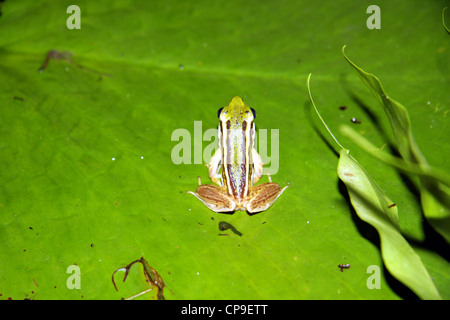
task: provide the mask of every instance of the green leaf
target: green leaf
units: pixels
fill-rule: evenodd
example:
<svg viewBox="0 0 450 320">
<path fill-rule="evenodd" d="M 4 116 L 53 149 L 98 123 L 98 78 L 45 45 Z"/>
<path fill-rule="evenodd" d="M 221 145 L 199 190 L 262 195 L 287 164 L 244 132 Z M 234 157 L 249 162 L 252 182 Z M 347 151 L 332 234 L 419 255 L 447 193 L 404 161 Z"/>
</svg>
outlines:
<svg viewBox="0 0 450 320">
<path fill-rule="evenodd" d="M 371 225 L 376 228 L 380 236 L 381 248 L 381 253 L 385 264 L 390 273 L 410 288 L 422 299 L 441 299 L 440 295 L 427 270 L 419 257 L 404 238 L 399 230 L 398 221 L 397 206 L 385 195 L 383 191 L 356 160 L 350 156 L 348 150 L 342 149 L 340 152 L 340 156 L 338 164 L 338 174 L 340 178 L 345 184 L 349 193 L 352 204 L 360 218 Z"/>
<path fill-rule="evenodd" d="M 420 258 L 404 238 L 401 232 L 398 217 L 398 210 L 396 204 L 386 196 L 384 192 L 357 161 L 349 155 L 349 150 L 343 148 L 326 124 L 320 114 L 313 100 L 310 89 L 310 74 L 307 80 L 307 87 L 309 96 L 312 104 L 318 116 L 330 134 L 341 149 L 337 168 L 338 176 L 344 183 L 350 196 L 350 200 L 359 218 L 366 222 L 375 228 L 380 236 L 381 252 L 385 265 L 391 274 L 407 286 L 423 299 L 441 299 L 439 292 L 434 284 Z"/>
<path fill-rule="evenodd" d="M 354 116 L 362 120 L 359 127 L 374 144 L 379 143 L 376 128 L 339 81 L 349 72 L 339 53 L 343 43 L 351 44 L 366 61 L 389 77 L 399 91 L 413 98 L 410 116 L 421 133 L 418 137 L 429 162 L 448 171 L 448 114 L 445 118 L 449 98 L 445 91 L 449 81 L 447 34 L 442 30 L 440 2 L 432 2 L 418 10 L 421 2 L 381 1 L 382 30 L 369 30 L 366 25 L 368 1 L 341 3 L 334 1 L 240 1 L 214 2 L 203 0 L 194 1 L 76 0 L 81 10 L 81 29 L 66 29 L 67 7 L 75 3 L 49 0 L 2 1 L 0 21 L 0 150 L 0 242 L 0 299 L 118 299 L 135 295 L 149 288 L 140 266 L 132 267 L 125 283 L 120 272 L 116 272 L 117 292 L 110 279 L 114 271 L 143 256 L 165 282 L 164 298 L 169 299 L 399 299 L 411 297 L 412 291 L 382 271 L 379 290 L 366 287 L 368 265 L 383 266 L 376 231 L 355 217 L 341 193 L 334 155 L 316 129 L 316 118 L 311 116 L 303 79 L 308 72 L 314 72 L 330 127 L 334 130 Z M 241 211 L 233 215 L 215 214 L 185 191 L 196 189 L 198 175 L 204 183 L 210 183 L 205 165 L 209 156 L 193 162 L 197 145 L 204 151 L 211 143 L 207 134 L 217 129 L 217 110 L 237 95 L 257 111 L 257 132 L 268 137 L 267 156 L 274 155 L 266 167 L 279 168 L 272 181 L 291 186 L 268 211 L 251 216 Z M 450 298 L 449 265 L 437 244 L 428 241 L 429 232 L 422 229 L 420 214 L 399 218 L 400 225 L 414 241 L 415 248 L 429 270 L 443 298 Z M 417 213 L 421 208 L 396 172 L 354 149 L 351 154 L 369 166 L 376 181 L 388 181 L 386 193 L 398 192 L 395 199 Z M 180 128 L 191 140 L 187 163 L 175 163 L 170 155 L 180 142 L 171 137 Z M 80 289 L 67 287 L 68 267 L 75 264 L 80 267 Z M 50 60 L 43 72 L 39 73 L 49 51 L 70 52 L 69 59 Z M 220 220 L 232 224 L 243 236 L 227 231 L 228 236 L 218 236 Z M 138 298 L 157 299 L 157 289 Z M 347 83 L 350 87 L 361 85 L 349 76 Z M 351 264 L 351 268 L 340 273 L 339 264 Z M 357 87 L 358 97 L 365 102 L 364 91 Z M 280 139 L 271 143 L 272 134 Z M 414 76 L 426 70 L 426 76 Z"/>
<path fill-rule="evenodd" d="M 358 73 L 384 109 L 389 120 L 397 145 L 400 154 L 406 162 L 411 162 L 418 165 L 424 171 L 430 171 L 429 166 L 425 158 L 419 149 L 414 138 L 408 113 L 405 107 L 388 96 L 384 90 L 378 78 L 372 74 L 366 72 L 357 66 L 344 54 L 345 45 L 341 50 L 345 58 Z M 427 175 L 420 175 L 421 188 L 420 188 L 422 207 L 425 216 L 437 231 L 450 243 L 450 189 L 440 183 L 439 179 L 436 179 Z"/>
</svg>

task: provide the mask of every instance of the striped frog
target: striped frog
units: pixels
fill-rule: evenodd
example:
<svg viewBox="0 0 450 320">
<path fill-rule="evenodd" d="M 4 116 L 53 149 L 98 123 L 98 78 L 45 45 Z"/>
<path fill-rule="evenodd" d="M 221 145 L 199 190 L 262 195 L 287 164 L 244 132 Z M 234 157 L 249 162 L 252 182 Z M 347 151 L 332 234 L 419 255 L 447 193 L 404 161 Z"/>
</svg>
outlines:
<svg viewBox="0 0 450 320">
<path fill-rule="evenodd" d="M 254 147 L 255 131 L 254 119 L 256 115 L 255 110 L 247 106 L 240 97 L 234 97 L 228 105 L 218 110 L 219 124 L 218 130 L 219 148 L 215 153 L 208 164 L 209 176 L 216 185 L 202 185 L 200 177 L 198 177 L 199 186 L 195 192 L 187 191 L 192 194 L 205 204 L 208 208 L 216 212 L 232 213 L 239 210 L 244 210 L 251 214 L 267 210 L 285 190 L 288 186 L 281 188 L 278 184 L 271 181 L 270 174 L 268 178 L 269 182 L 258 185 L 254 185 L 261 177 L 263 173 L 263 161 Z"/>
</svg>

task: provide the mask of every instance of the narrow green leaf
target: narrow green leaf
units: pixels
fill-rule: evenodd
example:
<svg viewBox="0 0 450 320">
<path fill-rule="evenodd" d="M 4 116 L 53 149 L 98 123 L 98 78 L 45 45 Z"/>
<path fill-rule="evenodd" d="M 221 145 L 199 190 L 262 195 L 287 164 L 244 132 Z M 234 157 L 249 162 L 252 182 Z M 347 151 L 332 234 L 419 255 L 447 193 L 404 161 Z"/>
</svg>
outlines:
<svg viewBox="0 0 450 320">
<path fill-rule="evenodd" d="M 445 7 L 442 12 L 442 23 L 443 25 L 445 30 L 446 30 L 449 35 L 450 33 L 450 31 L 447 27 L 445 23 L 444 13 L 447 8 L 448 7 Z"/>
<path fill-rule="evenodd" d="M 437 168 L 429 167 L 425 170 L 417 164 L 403 160 L 403 159 L 382 151 L 365 138 L 354 129 L 347 125 L 342 125 L 340 128 L 340 133 L 352 140 L 356 145 L 375 158 L 406 173 L 427 177 L 431 179 L 434 179 L 444 184 L 448 187 L 450 187 L 450 176 Z"/>
<path fill-rule="evenodd" d="M 344 51 L 345 47 L 344 45 L 342 52 L 345 58 L 355 69 L 361 77 L 363 81 L 371 91 L 379 102 L 384 108 L 390 122 L 398 147 L 400 153 L 405 160 L 423 164 L 423 165 L 427 165 L 425 158 L 415 144 L 412 134 L 411 125 L 408 113 L 404 106 L 390 98 L 385 92 L 378 78 L 371 74 L 367 73 L 356 65 L 346 56 Z"/>
<path fill-rule="evenodd" d="M 414 139 L 412 131 L 411 124 L 407 110 L 404 106 L 389 97 L 384 90 L 378 78 L 372 74 L 366 72 L 353 63 L 344 53 L 345 45 L 341 51 L 345 58 L 361 77 L 363 81 L 368 87 L 382 106 L 389 120 L 397 145 L 400 154 L 406 162 L 411 162 L 418 165 L 423 171 L 428 172 L 429 166 L 425 158 L 419 149 Z M 427 175 L 420 175 L 421 189 L 420 187 L 422 208 L 425 216 L 434 228 L 450 243 L 450 207 L 448 206 L 450 195 L 449 190 L 436 179 Z"/>
<path fill-rule="evenodd" d="M 397 212 L 397 208 L 376 183 L 356 160 L 348 154 L 349 150 L 341 149 L 338 167 L 338 174 L 340 178 L 345 184 L 349 193 L 352 204 L 361 219 L 376 228 L 380 236 L 381 252 L 385 265 L 391 274 L 407 286 L 422 299 L 441 299 L 440 295 L 425 267 L 420 258 L 404 238 L 398 228 Z"/>
</svg>

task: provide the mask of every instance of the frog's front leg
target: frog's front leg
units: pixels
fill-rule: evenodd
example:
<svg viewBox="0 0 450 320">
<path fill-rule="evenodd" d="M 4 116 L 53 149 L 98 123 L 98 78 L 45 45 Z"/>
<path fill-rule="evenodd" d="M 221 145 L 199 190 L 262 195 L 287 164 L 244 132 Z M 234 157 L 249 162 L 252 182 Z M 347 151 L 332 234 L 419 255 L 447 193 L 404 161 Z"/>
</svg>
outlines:
<svg viewBox="0 0 450 320">
<path fill-rule="evenodd" d="M 252 148 L 252 160 L 253 168 L 252 181 L 252 185 L 256 184 L 256 183 L 261 177 L 263 173 L 263 163 L 262 159 L 255 148 Z"/>
<path fill-rule="evenodd" d="M 220 163 L 222 159 L 222 150 L 219 148 L 214 154 L 209 163 L 207 166 L 208 167 L 209 175 L 210 179 L 215 183 L 221 186 L 223 186 L 221 175 L 222 174 L 219 174 L 220 167 L 221 169 Z"/>
<path fill-rule="evenodd" d="M 220 187 L 213 185 L 202 185 L 200 177 L 198 177 L 199 186 L 195 193 L 190 191 L 186 192 L 193 195 L 201 201 L 211 210 L 217 212 L 234 212 L 236 209 L 236 202 L 230 197 L 228 195 L 225 187 Z"/>
<path fill-rule="evenodd" d="M 249 195 L 244 203 L 244 206 L 248 213 L 252 213 L 261 212 L 267 210 L 281 195 L 289 186 L 282 188 L 276 183 L 272 182 L 269 175 L 269 181 L 270 182 L 251 187 Z"/>
</svg>

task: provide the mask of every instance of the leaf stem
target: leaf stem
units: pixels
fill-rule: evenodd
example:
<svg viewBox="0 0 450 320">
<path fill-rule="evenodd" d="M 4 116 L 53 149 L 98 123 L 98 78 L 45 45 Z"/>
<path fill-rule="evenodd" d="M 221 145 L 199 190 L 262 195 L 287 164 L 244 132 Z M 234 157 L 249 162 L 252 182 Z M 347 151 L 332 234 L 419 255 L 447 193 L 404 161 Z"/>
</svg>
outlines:
<svg viewBox="0 0 450 320">
<path fill-rule="evenodd" d="M 311 73 L 308 75 L 307 82 L 307 87 L 309 96 L 312 104 L 319 118 L 327 130 L 328 132 L 341 149 L 345 149 L 339 142 L 335 137 L 323 119 L 320 114 L 314 102 L 311 94 L 310 85 L 310 79 L 312 74 Z"/>
</svg>

